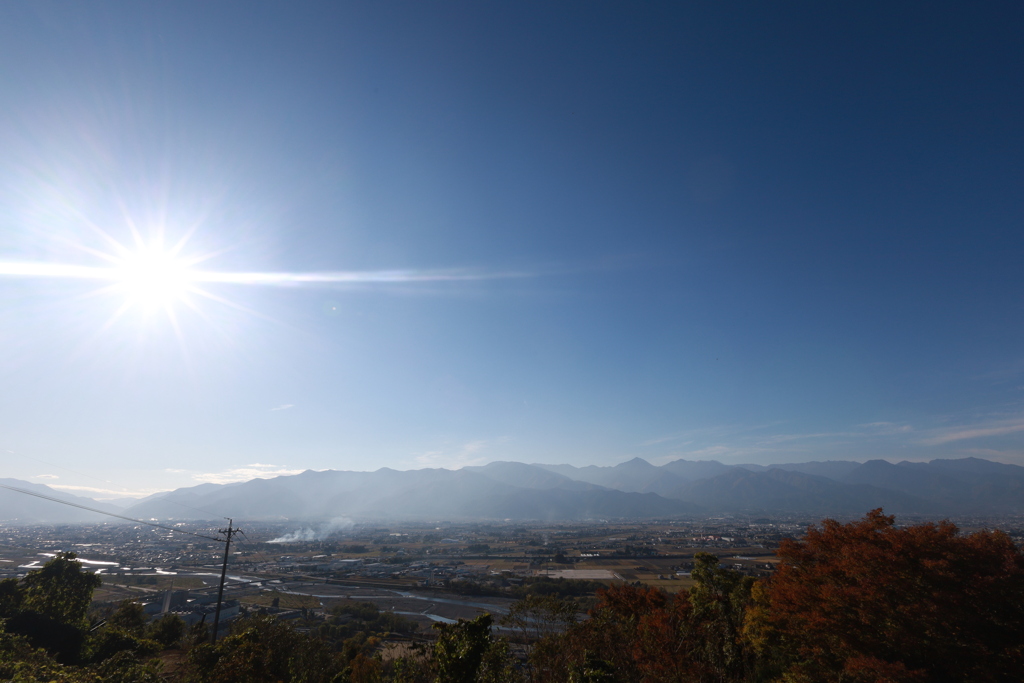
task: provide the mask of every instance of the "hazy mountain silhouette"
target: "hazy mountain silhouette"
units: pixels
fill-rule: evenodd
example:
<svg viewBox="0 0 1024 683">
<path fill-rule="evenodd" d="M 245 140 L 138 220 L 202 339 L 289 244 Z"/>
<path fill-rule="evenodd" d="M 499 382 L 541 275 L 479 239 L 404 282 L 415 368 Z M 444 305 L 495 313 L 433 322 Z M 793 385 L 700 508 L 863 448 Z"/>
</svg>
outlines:
<svg viewBox="0 0 1024 683">
<path fill-rule="evenodd" d="M 752 464 L 744 464 L 738 466 L 753 471 L 763 472 L 771 469 L 778 469 L 803 473 L 815 476 L 820 476 L 839 481 L 855 469 L 861 466 L 861 463 L 850 461 L 814 461 L 803 463 L 789 463 L 765 466 Z"/>
<path fill-rule="evenodd" d="M 589 466 L 579 468 L 569 465 L 552 465 L 536 464 L 535 466 L 560 474 L 569 478 L 612 489 L 629 492 L 659 492 L 672 490 L 685 483 L 685 479 L 664 468 L 655 466 L 638 457 L 618 465 L 609 467 Z"/>
<path fill-rule="evenodd" d="M 709 479 L 688 483 L 673 493 L 671 497 L 696 503 L 711 510 L 755 512 L 782 511 L 830 514 L 843 513 L 859 514 L 878 507 L 883 507 L 890 513 L 933 513 L 938 506 L 929 501 L 904 493 L 861 484 L 843 484 L 827 478 L 775 468 L 758 473 L 738 466 L 729 472 Z"/>
<path fill-rule="evenodd" d="M 606 489 L 604 487 L 582 481 L 574 480 L 569 477 L 536 465 L 505 461 L 497 461 L 484 466 L 469 466 L 462 468 L 462 471 L 476 472 L 493 480 L 528 489 L 551 489 L 558 488 L 568 490 L 583 490 Z"/>
<path fill-rule="evenodd" d="M 257 480 L 199 491 L 181 489 L 137 504 L 124 512 L 131 516 L 184 519 L 210 519 L 223 516 L 268 520 L 277 519 L 312 520 L 342 517 L 385 519 L 576 519 L 669 516 L 698 511 L 698 506 L 658 496 L 603 489 L 543 471 L 533 472 L 521 463 L 502 463 L 487 469 L 489 476 L 469 468 L 459 470 L 431 469 L 400 471 L 384 468 L 373 472 L 307 471 L 297 475 Z M 507 472 L 530 488 L 494 480 L 499 472 Z"/>
<path fill-rule="evenodd" d="M 102 515 L 5 489 L 0 489 L 0 521 L 19 524 L 62 523 L 77 523 L 102 521 L 111 519 Z M 122 509 L 89 498 L 69 494 L 47 486 L 17 479 L 3 478 L 0 483 L 77 504 L 110 512 L 119 513 Z"/>
<path fill-rule="evenodd" d="M 1024 509 L 1024 467 L 1000 464 L 974 458 L 959 460 L 936 460 L 926 463 L 901 462 L 896 465 L 883 460 L 870 460 L 844 476 L 842 481 L 853 484 L 867 484 L 928 499 L 942 508 L 959 512 L 998 512 L 1019 511 Z"/>
<path fill-rule="evenodd" d="M 672 474 L 686 481 L 695 481 L 714 477 L 734 469 L 717 461 L 690 461 L 682 459 L 678 459 L 661 466 L 659 469 Z"/>
<path fill-rule="evenodd" d="M 874 460 L 863 463 L 844 461 L 729 466 L 716 461 L 677 460 L 661 466 L 636 458 L 612 467 L 529 464 L 503 461 L 456 470 L 428 469 L 401 471 L 385 468 L 373 472 L 323 471 L 222 485 L 208 483 L 150 496 L 119 512 L 137 518 L 212 520 L 222 517 L 259 520 L 328 520 L 339 518 L 415 520 L 464 519 L 567 520 L 666 517 L 705 512 L 795 512 L 817 514 L 858 514 L 882 506 L 889 512 L 946 515 L 966 513 L 1024 513 L 1024 468 L 973 458 L 915 463 Z M 98 521 L 102 516 L 0 489 L 0 519 L 22 523 Z M 100 509 L 115 508 L 28 482 L 2 480 L 17 486 Z"/>
</svg>

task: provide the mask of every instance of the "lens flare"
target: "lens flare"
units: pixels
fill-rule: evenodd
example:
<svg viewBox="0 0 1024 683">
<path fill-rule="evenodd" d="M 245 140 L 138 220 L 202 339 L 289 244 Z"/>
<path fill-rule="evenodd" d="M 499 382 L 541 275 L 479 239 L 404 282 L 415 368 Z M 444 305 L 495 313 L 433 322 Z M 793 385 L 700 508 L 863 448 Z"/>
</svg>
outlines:
<svg viewBox="0 0 1024 683">
<path fill-rule="evenodd" d="M 111 269 L 116 288 L 125 294 L 129 305 L 137 305 L 146 310 L 170 307 L 185 300 L 188 294 L 194 291 L 195 278 L 187 262 L 158 247 L 151 247 L 138 250 L 124 257 L 118 265 Z"/>
<path fill-rule="evenodd" d="M 199 313 L 192 295 L 255 314 L 254 312 L 210 291 L 210 286 L 254 286 L 277 287 L 328 286 L 384 286 L 410 284 L 452 283 L 533 277 L 535 273 L 520 271 L 493 272 L 474 269 L 280 272 L 232 272 L 201 270 L 195 267 L 208 259 L 208 255 L 186 258 L 179 255 L 185 240 L 169 250 L 157 242 L 147 246 L 137 239 L 134 250 L 110 239 L 113 253 L 89 249 L 88 252 L 106 262 L 104 266 L 30 262 L 0 262 L 0 276 L 27 278 L 84 280 L 104 283 L 93 294 L 120 294 L 123 300 L 108 325 L 131 309 L 139 309 L 148 314 L 162 309 L 177 329 L 175 310 L 180 303 Z"/>
</svg>

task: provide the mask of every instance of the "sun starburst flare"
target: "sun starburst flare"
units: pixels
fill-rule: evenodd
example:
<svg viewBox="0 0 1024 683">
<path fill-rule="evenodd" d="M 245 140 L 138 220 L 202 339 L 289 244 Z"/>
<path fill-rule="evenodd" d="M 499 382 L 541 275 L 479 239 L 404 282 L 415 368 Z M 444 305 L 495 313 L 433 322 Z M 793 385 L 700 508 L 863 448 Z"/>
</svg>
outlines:
<svg viewBox="0 0 1024 683">
<path fill-rule="evenodd" d="M 162 294 L 187 288 L 196 283 L 215 283 L 261 285 L 294 285 L 324 283 L 391 283 L 467 281 L 529 277 L 530 273 L 511 271 L 485 273 L 466 269 L 434 270 L 414 270 L 402 269 L 367 271 L 256 272 L 227 272 L 192 269 L 187 262 L 174 260 L 163 255 L 141 254 L 117 266 L 103 267 L 48 263 L 16 262 L 0 262 L 0 276 L 12 276 L 96 280 L 122 283 L 124 287 Z"/>
<path fill-rule="evenodd" d="M 306 285 L 355 284 L 379 285 L 392 284 L 473 281 L 529 277 L 529 273 L 512 271 L 488 272 L 468 270 L 417 270 L 401 269 L 366 271 L 260 272 L 239 272 L 204 270 L 195 267 L 202 259 L 188 259 L 177 256 L 173 250 L 165 250 L 158 247 L 144 247 L 133 251 L 124 250 L 118 256 L 102 255 L 111 265 L 101 266 L 31 262 L 0 262 L 0 276 L 14 277 L 88 280 L 106 283 L 100 291 L 121 294 L 124 298 L 122 309 L 137 307 L 147 310 L 164 309 L 170 313 L 172 307 L 187 300 L 193 294 L 224 302 L 222 298 L 205 289 L 204 285 L 302 286 Z"/>
</svg>

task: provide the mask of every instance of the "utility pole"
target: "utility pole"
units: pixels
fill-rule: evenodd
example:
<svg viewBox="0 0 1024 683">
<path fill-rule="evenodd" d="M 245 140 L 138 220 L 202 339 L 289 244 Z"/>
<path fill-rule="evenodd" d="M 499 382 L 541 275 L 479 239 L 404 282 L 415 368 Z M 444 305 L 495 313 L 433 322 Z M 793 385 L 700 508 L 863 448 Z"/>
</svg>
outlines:
<svg viewBox="0 0 1024 683">
<path fill-rule="evenodd" d="M 215 643 L 217 638 L 222 601 L 226 577 L 227 566 L 229 557 L 229 551 L 232 535 L 239 532 L 239 529 L 232 529 L 233 520 L 229 518 L 229 528 L 219 530 L 219 533 L 226 534 L 226 538 L 224 555 L 216 608 L 211 643 Z"/>
</svg>

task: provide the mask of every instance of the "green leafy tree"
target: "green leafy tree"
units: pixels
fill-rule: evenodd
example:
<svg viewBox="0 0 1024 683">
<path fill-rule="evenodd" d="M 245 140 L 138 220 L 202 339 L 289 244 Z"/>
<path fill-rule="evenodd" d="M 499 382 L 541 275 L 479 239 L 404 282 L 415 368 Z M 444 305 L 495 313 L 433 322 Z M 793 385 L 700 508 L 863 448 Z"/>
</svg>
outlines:
<svg viewBox="0 0 1024 683">
<path fill-rule="evenodd" d="M 595 653 L 587 652 L 582 662 L 572 664 L 569 668 L 567 680 L 568 683 L 616 683 L 619 679 L 612 663 L 605 659 L 600 659 Z"/>
<path fill-rule="evenodd" d="M 743 680 L 753 665 L 753 655 L 742 638 L 743 624 L 747 609 L 751 603 L 751 592 L 755 580 L 736 571 L 720 567 L 718 557 L 710 553 L 702 552 L 694 555 L 694 567 L 691 575 L 695 582 L 688 595 L 691 608 L 689 618 L 695 654 L 708 668 L 718 680 Z"/>
<path fill-rule="evenodd" d="M 434 628 L 439 632 L 434 648 L 434 656 L 436 671 L 436 683 L 513 683 L 519 679 L 506 641 L 492 639 L 490 631 L 493 620 L 490 614 L 483 614 L 470 621 L 460 619 L 456 624 L 435 624 Z"/>
<path fill-rule="evenodd" d="M 142 660 L 156 655 L 163 647 L 156 641 L 145 639 L 131 632 L 118 628 L 107 627 L 90 636 L 86 644 L 86 660 L 93 663 L 102 662 L 120 653 L 125 653 L 137 660 Z"/>
<path fill-rule="evenodd" d="M 187 680 L 199 683 L 267 683 L 285 681 L 296 683 L 332 683 L 344 668 L 344 661 L 319 639 L 297 632 L 288 625 L 268 616 L 257 616 L 237 621 L 232 625 L 231 634 L 214 644 L 204 644 L 193 647 L 188 656 Z"/>
<path fill-rule="evenodd" d="M 118 629 L 136 636 L 142 636 L 149 618 L 141 604 L 132 600 L 123 600 L 113 614 L 106 621 L 107 626 Z"/>
<path fill-rule="evenodd" d="M 86 678 L 81 672 L 70 669 L 60 664 L 42 648 L 34 647 L 26 637 L 10 633 L 0 632 L 0 679 L 5 681 L 32 682 L 83 683 L 87 680 L 95 681 L 95 677 Z"/>
<path fill-rule="evenodd" d="M 159 659 L 146 662 L 139 661 L 134 654 L 128 651 L 122 651 L 107 659 L 98 665 L 91 668 L 90 673 L 94 673 L 95 678 L 87 678 L 90 682 L 98 680 L 104 683 L 163 683 L 164 679 L 161 675 L 161 669 Z"/>
<path fill-rule="evenodd" d="M 77 562 L 73 553 L 59 553 L 41 568 L 30 572 L 18 582 L 6 581 L 0 583 L 0 615 L 5 618 L 4 628 L 10 633 L 24 635 L 32 647 L 43 648 L 61 663 L 72 663 L 78 661 L 87 628 L 86 613 L 92 598 L 93 591 L 100 583 L 99 578 L 82 570 L 81 563 Z"/>
<path fill-rule="evenodd" d="M 539 639 L 546 635 L 563 631 L 578 621 L 579 607 L 574 601 L 560 598 L 554 595 L 545 595 L 529 594 L 511 605 L 508 612 L 500 621 L 502 625 L 513 629 L 518 632 L 524 642 Z"/>
<path fill-rule="evenodd" d="M 60 552 L 40 569 L 29 572 L 21 581 L 21 587 L 24 595 L 23 608 L 34 611 L 69 625 L 84 626 L 86 614 L 92 599 L 93 591 L 101 585 L 101 579 L 92 573 L 84 572 L 74 553 Z"/>
<path fill-rule="evenodd" d="M 522 680 L 522 676 L 515 665 L 515 659 L 511 652 L 510 646 L 507 640 L 503 638 L 494 639 L 484 653 L 477 675 L 477 683 L 518 683 Z"/>
<path fill-rule="evenodd" d="M 150 623 L 146 630 L 146 637 L 160 643 L 166 648 L 174 647 L 179 644 L 186 632 L 186 627 L 185 623 L 181 618 L 174 614 L 165 614 L 160 618 L 155 620 Z"/>
<path fill-rule="evenodd" d="M 0 580 L 0 618 L 4 618 L 12 616 L 19 612 L 21 608 L 24 596 L 18 581 L 18 579 L 8 579 Z"/>
</svg>

